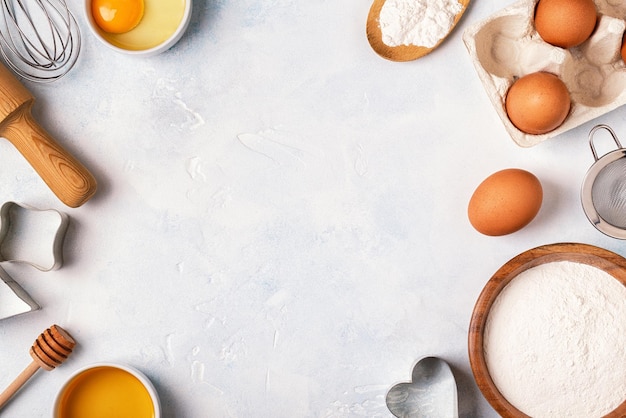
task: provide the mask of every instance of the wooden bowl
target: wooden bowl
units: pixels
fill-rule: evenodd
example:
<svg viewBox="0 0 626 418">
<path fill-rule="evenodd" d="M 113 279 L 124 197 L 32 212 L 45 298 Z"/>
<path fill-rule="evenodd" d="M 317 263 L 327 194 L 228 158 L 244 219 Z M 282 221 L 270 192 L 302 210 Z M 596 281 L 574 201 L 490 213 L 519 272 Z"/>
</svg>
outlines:
<svg viewBox="0 0 626 418">
<path fill-rule="evenodd" d="M 471 317 L 468 339 L 469 360 L 477 385 L 491 406 L 504 418 L 530 418 L 517 409 L 500 393 L 490 376 L 487 366 L 483 348 L 484 332 L 489 312 L 495 300 L 504 287 L 519 274 L 533 267 L 550 262 L 565 261 L 577 262 L 598 268 L 608 273 L 626 286 L 626 260 L 621 256 L 610 251 L 586 244 L 572 243 L 559 243 L 534 248 L 518 255 L 502 266 L 490 279 L 479 296 Z M 616 409 L 604 417 L 606 418 L 626 417 L 626 400 Z"/>
</svg>

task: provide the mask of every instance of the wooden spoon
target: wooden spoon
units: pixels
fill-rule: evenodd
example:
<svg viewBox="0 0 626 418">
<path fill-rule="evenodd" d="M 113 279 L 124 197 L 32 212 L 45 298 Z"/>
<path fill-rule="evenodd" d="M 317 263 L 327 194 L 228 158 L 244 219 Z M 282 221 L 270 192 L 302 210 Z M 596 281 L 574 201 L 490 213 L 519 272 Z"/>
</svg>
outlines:
<svg viewBox="0 0 626 418">
<path fill-rule="evenodd" d="M 0 410 L 21 387 L 37 372 L 39 368 L 49 371 L 53 369 L 65 361 L 72 352 L 76 343 L 69 333 L 57 325 L 53 325 L 40 334 L 33 344 L 30 350 L 30 354 L 33 360 L 4 391 L 0 395 Z"/>
<path fill-rule="evenodd" d="M 374 51 L 383 58 L 393 61 L 401 62 L 414 60 L 424 56 L 436 49 L 447 37 L 452 31 L 466 10 L 470 0 L 457 0 L 462 6 L 461 10 L 455 17 L 453 23 L 447 35 L 441 38 L 436 45 L 429 47 L 414 45 L 408 45 L 390 46 L 384 43 L 382 37 L 382 33 L 379 22 L 380 14 L 382 8 L 386 0 L 374 0 L 368 15 L 366 27 L 367 38 Z"/>
</svg>

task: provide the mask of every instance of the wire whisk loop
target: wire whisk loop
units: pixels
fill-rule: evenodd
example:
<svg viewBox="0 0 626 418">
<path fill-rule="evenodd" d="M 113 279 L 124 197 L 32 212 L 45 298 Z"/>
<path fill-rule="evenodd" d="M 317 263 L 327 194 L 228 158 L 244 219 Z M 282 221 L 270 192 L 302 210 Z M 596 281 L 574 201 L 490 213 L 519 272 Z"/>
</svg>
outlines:
<svg viewBox="0 0 626 418">
<path fill-rule="evenodd" d="M 81 45 L 80 29 L 74 16 L 67 6 L 65 0 L 0 0 L 2 4 L 2 17 L 0 21 L 0 53 L 7 65 L 19 75 L 26 79 L 37 82 L 48 82 L 56 80 L 65 75 L 76 63 Z"/>
</svg>

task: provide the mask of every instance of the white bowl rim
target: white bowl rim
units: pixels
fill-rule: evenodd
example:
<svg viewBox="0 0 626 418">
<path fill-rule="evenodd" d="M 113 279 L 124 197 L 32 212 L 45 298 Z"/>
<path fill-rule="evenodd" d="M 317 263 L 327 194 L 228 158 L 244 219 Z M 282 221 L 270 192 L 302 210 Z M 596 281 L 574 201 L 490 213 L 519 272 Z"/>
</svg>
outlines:
<svg viewBox="0 0 626 418">
<path fill-rule="evenodd" d="M 151 381 L 144 374 L 134 367 L 125 364 L 110 362 L 99 362 L 86 365 L 78 369 L 71 374 L 59 390 L 55 398 L 53 406 L 52 415 L 53 418 L 57 418 L 57 409 L 62 397 L 70 383 L 81 374 L 90 370 L 103 367 L 114 368 L 125 371 L 137 378 L 147 390 L 151 398 L 154 409 L 154 418 L 161 418 L 161 409 L 160 402 L 157 391 Z"/>
<path fill-rule="evenodd" d="M 191 18 L 193 6 L 192 7 L 193 0 L 185 0 L 185 7 L 181 21 L 177 28 L 172 34 L 171 36 L 161 43 L 151 48 L 140 50 L 131 50 L 122 48 L 112 44 L 105 39 L 100 33 L 90 10 L 90 7 L 92 0 L 85 0 L 84 5 L 84 13 L 86 16 L 88 25 L 92 34 L 102 43 L 113 50 L 122 54 L 134 56 L 140 56 L 145 57 L 157 55 L 169 49 L 178 42 L 188 28 Z"/>
</svg>

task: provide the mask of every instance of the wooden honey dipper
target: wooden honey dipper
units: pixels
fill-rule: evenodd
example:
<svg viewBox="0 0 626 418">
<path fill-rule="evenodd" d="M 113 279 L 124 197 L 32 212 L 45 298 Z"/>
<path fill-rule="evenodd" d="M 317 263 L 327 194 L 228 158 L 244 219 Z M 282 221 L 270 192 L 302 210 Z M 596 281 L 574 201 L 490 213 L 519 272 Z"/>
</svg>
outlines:
<svg viewBox="0 0 626 418">
<path fill-rule="evenodd" d="M 40 334 L 33 344 L 30 350 L 30 354 L 33 360 L 4 391 L 0 395 L 0 410 L 12 397 L 40 368 L 49 371 L 63 363 L 72 352 L 76 344 L 74 340 L 67 331 L 57 325 L 53 325 Z"/>
</svg>

